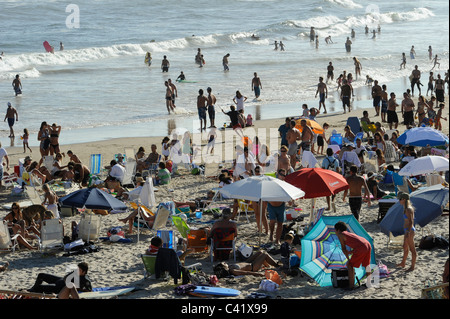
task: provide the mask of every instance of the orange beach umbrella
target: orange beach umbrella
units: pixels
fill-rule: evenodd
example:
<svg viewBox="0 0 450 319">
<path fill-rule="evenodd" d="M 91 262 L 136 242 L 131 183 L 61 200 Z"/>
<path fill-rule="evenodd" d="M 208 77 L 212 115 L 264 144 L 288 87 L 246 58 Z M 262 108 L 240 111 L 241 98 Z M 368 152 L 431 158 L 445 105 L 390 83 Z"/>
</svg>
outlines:
<svg viewBox="0 0 450 319">
<path fill-rule="evenodd" d="M 295 128 L 296 128 L 301 132 L 302 132 L 302 128 L 301 123 L 302 120 L 305 120 L 308 127 L 309 126 L 315 134 L 321 134 L 325 131 L 324 130 L 320 124 L 313 120 L 300 118 L 296 120 L 296 124 Z"/>
</svg>

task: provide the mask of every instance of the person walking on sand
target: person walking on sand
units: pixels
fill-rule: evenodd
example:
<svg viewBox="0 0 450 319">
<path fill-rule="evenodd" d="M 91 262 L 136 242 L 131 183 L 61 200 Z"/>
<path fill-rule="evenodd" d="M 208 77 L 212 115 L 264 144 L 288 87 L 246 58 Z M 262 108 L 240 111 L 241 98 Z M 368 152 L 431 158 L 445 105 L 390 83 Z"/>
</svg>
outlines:
<svg viewBox="0 0 450 319">
<path fill-rule="evenodd" d="M 369 242 L 364 238 L 348 231 L 347 225 L 343 222 L 339 222 L 334 225 L 335 232 L 340 242 L 341 248 L 343 252 L 347 258 L 347 263 L 349 283 L 349 289 L 354 289 L 355 273 L 354 268 L 359 268 L 361 265 L 365 268 L 370 265 L 372 248 Z M 351 251 L 348 250 L 347 247 L 351 247 Z"/>
<path fill-rule="evenodd" d="M 22 85 L 19 74 L 18 73 L 15 77 L 15 78 L 12 83 L 13 88 L 15 92 L 15 96 L 22 94 Z"/>
<path fill-rule="evenodd" d="M 258 99 L 260 95 L 260 91 L 262 88 L 262 86 L 260 78 L 258 77 L 256 72 L 254 72 L 254 78 L 253 78 L 251 83 L 252 91 L 254 91 L 255 95 L 255 99 Z"/>
<path fill-rule="evenodd" d="M 18 121 L 18 115 L 17 110 L 13 107 L 12 106 L 10 102 L 7 103 L 8 106 L 5 117 L 4 121 L 8 120 L 8 124 L 10 129 L 10 133 L 9 138 L 14 137 L 14 132 L 13 128 L 15 121 Z"/>
<path fill-rule="evenodd" d="M 403 253 L 403 257 L 401 263 L 396 266 L 402 268 L 406 267 L 406 261 L 410 250 L 412 259 L 410 268 L 406 271 L 414 271 L 417 255 L 414 239 L 415 232 L 414 221 L 414 217 L 415 211 L 410 201 L 410 197 L 408 193 L 399 192 L 398 197 L 400 203 L 404 209 L 403 217 L 404 221 L 404 232 Z"/>
<path fill-rule="evenodd" d="M 391 131 L 393 124 L 395 129 L 397 129 L 399 123 L 397 114 L 396 109 L 399 106 L 396 101 L 396 97 L 394 92 L 390 92 L 390 98 L 388 102 L 387 115 L 387 120 L 389 127 Z"/>
<path fill-rule="evenodd" d="M 290 159 L 290 165 L 295 171 L 295 166 L 297 159 L 298 146 L 297 141 L 301 140 L 302 135 L 301 135 L 300 131 L 296 128 L 295 127 L 296 123 L 295 120 L 291 120 L 290 124 L 290 128 L 286 134 L 286 139 L 288 143 L 288 150 L 287 155 L 289 155 Z"/>
<path fill-rule="evenodd" d="M 317 94 L 319 94 L 319 112 L 323 104 L 324 110 L 323 114 L 327 114 L 327 112 L 325 102 L 326 97 L 327 99 L 328 91 L 327 86 L 323 81 L 323 77 L 319 77 L 319 81 L 316 92 L 315 97 L 316 98 L 317 98 Z"/>
<path fill-rule="evenodd" d="M 166 105 L 169 115 L 171 110 L 172 111 L 174 112 L 174 108 L 172 102 L 172 96 L 173 92 L 168 82 L 169 81 L 165 81 L 166 90 L 165 97 L 166 101 Z"/>
<path fill-rule="evenodd" d="M 370 194 L 369 189 L 365 180 L 362 176 L 357 175 L 357 166 L 353 165 L 350 168 L 350 175 L 346 179 L 350 188 L 344 191 L 343 202 L 349 192 L 349 203 L 350 209 L 355 218 L 359 221 L 360 212 L 362 205 L 363 200 L 362 193 L 362 188 L 364 188 L 364 196 L 367 197 L 367 201 L 369 208 L 371 203 L 370 198 Z"/>
</svg>

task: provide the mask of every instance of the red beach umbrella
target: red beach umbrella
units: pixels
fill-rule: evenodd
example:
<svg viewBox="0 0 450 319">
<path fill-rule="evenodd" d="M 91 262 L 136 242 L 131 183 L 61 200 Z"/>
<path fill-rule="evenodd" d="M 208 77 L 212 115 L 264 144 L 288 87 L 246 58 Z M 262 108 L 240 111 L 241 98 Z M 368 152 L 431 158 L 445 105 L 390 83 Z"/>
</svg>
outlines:
<svg viewBox="0 0 450 319">
<path fill-rule="evenodd" d="M 349 186 L 346 180 L 342 175 L 328 169 L 316 168 L 304 168 L 286 176 L 285 181 L 303 190 L 307 194 L 303 197 L 306 199 L 329 196 L 333 195 L 349 188 Z"/>
</svg>

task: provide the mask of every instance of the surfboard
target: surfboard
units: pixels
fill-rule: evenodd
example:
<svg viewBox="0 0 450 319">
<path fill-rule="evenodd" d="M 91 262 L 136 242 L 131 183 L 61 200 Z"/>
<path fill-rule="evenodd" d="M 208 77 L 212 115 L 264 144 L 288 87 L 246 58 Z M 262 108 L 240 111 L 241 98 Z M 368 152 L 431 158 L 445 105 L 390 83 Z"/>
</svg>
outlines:
<svg viewBox="0 0 450 319">
<path fill-rule="evenodd" d="M 177 80 L 177 82 L 182 83 L 197 83 L 197 81 L 193 81 L 183 80 Z"/>
<path fill-rule="evenodd" d="M 216 287 L 199 286 L 192 292 L 204 295 L 227 296 L 236 296 L 240 295 L 240 291 L 238 290 L 227 288 Z"/>
<path fill-rule="evenodd" d="M 80 300 L 81 299 L 97 299 L 114 297 L 128 293 L 134 290 L 136 288 L 134 287 L 128 287 L 130 288 L 111 289 L 96 291 L 79 293 Z"/>
<path fill-rule="evenodd" d="M 44 40 L 43 45 L 46 51 L 50 53 L 54 53 L 54 49 L 52 47 L 48 42 L 49 41 L 45 41 Z"/>
</svg>

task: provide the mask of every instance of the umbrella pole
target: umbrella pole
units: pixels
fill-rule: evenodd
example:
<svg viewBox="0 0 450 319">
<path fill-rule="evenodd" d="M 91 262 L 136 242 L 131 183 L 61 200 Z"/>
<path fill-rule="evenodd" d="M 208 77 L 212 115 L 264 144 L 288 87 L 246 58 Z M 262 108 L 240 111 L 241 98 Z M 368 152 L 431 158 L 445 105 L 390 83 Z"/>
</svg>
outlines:
<svg viewBox="0 0 450 319">
<path fill-rule="evenodd" d="M 313 221 L 315 206 L 316 199 L 314 198 L 312 198 L 311 206 L 311 210 L 309 220 L 310 223 L 314 222 Z"/>
<path fill-rule="evenodd" d="M 137 234 L 137 243 L 139 243 L 140 227 L 140 205 L 138 200 L 137 205 L 137 211 L 138 219 Z"/>
<path fill-rule="evenodd" d="M 260 214 L 260 221 L 259 226 L 261 229 L 262 232 L 262 199 L 259 200 Z M 258 230 L 258 242 L 259 242 L 258 244 L 260 247 L 261 243 L 261 233 L 259 229 Z"/>
</svg>

